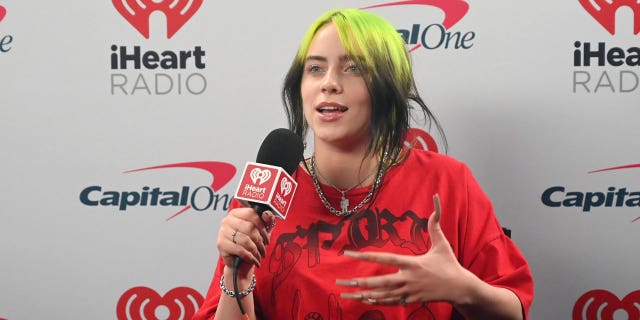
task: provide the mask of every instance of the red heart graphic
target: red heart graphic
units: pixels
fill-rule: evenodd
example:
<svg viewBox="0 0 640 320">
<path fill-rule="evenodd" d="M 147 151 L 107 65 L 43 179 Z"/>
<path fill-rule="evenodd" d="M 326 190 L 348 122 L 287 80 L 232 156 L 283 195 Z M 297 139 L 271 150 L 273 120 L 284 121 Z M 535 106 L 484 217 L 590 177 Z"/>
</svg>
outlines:
<svg viewBox="0 0 640 320">
<path fill-rule="evenodd" d="M 146 38 L 149 39 L 149 21 L 150 15 L 156 11 L 160 11 L 164 13 L 167 23 L 167 37 L 170 38 L 194 15 L 202 4 L 203 0 L 189 0 L 159 1 L 151 0 L 112 0 L 112 2 L 119 13 Z"/>
<path fill-rule="evenodd" d="M 153 289 L 142 286 L 128 289 L 120 298 L 118 302 L 116 311 L 118 320 L 140 320 L 144 319 L 151 320 L 157 320 L 156 312 L 159 307 L 165 307 L 169 310 L 168 320 L 190 320 L 203 302 L 203 297 L 196 290 L 186 287 L 180 287 L 172 289 L 162 297 Z"/>
<path fill-rule="evenodd" d="M 634 34 L 640 33 L 640 3 L 635 0 L 619 0 L 615 1 L 607 0 L 579 0 L 579 1 L 586 11 L 608 31 L 611 35 L 615 35 L 616 13 L 620 7 L 624 6 L 634 11 Z"/>
<path fill-rule="evenodd" d="M 0 4 L 0 23 L 3 20 L 6 15 L 6 9 L 2 6 Z"/>
<path fill-rule="evenodd" d="M 590 291 L 581 296 L 576 302 L 573 309 L 573 320 L 586 320 L 613 319 L 614 313 L 619 310 L 624 310 L 627 314 L 629 319 L 640 319 L 640 310 L 633 305 L 640 302 L 640 290 L 635 291 L 630 293 L 621 300 L 614 294 L 605 290 L 600 289 Z"/>
<path fill-rule="evenodd" d="M 405 139 L 405 145 L 410 146 L 417 149 L 427 150 L 438 153 L 438 149 L 437 144 L 431 135 L 423 130 L 418 128 L 410 128 L 407 132 Z"/>
</svg>

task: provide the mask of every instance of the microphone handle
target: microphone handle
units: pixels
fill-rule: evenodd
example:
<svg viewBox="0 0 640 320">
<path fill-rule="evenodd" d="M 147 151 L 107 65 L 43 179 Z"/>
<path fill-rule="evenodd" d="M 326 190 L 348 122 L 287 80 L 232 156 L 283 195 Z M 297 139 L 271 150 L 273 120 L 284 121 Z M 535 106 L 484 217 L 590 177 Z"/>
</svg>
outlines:
<svg viewBox="0 0 640 320">
<path fill-rule="evenodd" d="M 246 311 L 244 309 L 241 299 L 240 295 L 238 293 L 240 292 L 238 284 L 238 271 L 243 261 L 239 256 L 234 255 L 233 266 L 233 284 L 235 293 L 235 297 L 240 311 L 242 315 L 246 315 Z M 263 204 L 256 203 L 252 202 L 249 202 L 250 206 L 254 209 L 262 221 L 262 216 L 263 212 L 269 209 L 269 207 Z"/>
</svg>

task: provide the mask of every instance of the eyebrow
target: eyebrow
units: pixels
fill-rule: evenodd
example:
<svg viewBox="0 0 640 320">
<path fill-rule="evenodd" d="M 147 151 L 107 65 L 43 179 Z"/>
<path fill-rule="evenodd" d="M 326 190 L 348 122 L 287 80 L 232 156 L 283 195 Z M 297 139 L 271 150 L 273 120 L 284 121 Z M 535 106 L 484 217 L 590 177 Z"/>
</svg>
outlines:
<svg viewBox="0 0 640 320">
<path fill-rule="evenodd" d="M 327 62 L 328 60 L 325 56 L 313 55 L 306 57 L 305 61 L 316 61 Z M 346 55 L 344 55 L 339 57 L 340 62 L 350 61 L 354 60 L 352 58 Z"/>
</svg>

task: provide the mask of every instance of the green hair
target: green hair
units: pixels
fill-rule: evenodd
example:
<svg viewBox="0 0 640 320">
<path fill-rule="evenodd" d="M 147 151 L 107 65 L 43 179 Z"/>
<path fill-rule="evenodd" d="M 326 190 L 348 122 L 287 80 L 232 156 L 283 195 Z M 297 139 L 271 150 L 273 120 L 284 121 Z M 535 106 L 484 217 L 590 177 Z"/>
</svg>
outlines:
<svg viewBox="0 0 640 320">
<path fill-rule="evenodd" d="M 320 28 L 329 23 L 333 23 L 338 31 L 340 40 L 348 55 L 363 72 L 363 76 L 371 98 L 371 138 L 367 153 L 387 153 L 391 162 L 397 161 L 404 145 L 405 136 L 409 126 L 410 101 L 416 102 L 430 123 L 435 124 L 446 146 L 444 133 L 439 123 L 417 92 L 413 75 L 410 57 L 404 41 L 395 28 L 387 21 L 379 16 L 369 12 L 357 9 L 339 9 L 326 12 L 313 23 L 304 36 L 298 51 L 286 76 L 282 92 L 282 97 L 288 119 L 290 129 L 303 138 L 308 128 L 304 118 L 300 88 L 306 56 L 312 41 Z"/>
</svg>

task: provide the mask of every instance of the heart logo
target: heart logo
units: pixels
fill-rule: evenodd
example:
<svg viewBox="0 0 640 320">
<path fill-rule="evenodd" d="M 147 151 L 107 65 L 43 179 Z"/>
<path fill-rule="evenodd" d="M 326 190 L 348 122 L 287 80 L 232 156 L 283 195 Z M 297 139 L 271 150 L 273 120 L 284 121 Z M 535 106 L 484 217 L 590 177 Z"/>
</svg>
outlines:
<svg viewBox="0 0 640 320">
<path fill-rule="evenodd" d="M 433 137 L 428 133 L 421 129 L 417 128 L 409 128 L 406 134 L 404 145 L 408 147 L 419 149 L 432 151 L 436 153 L 438 152 L 437 144 Z"/>
<path fill-rule="evenodd" d="M 286 197 L 292 190 L 292 183 L 286 179 L 282 179 L 280 185 L 281 193 Z"/>
<path fill-rule="evenodd" d="M 116 311 L 118 320 L 138 320 L 147 319 L 149 320 L 161 318 L 156 313 L 168 312 L 167 317 L 161 317 L 166 319 L 187 320 L 191 319 L 202 304 L 204 299 L 198 292 L 193 289 L 186 287 L 180 287 L 172 289 L 162 297 L 153 289 L 142 286 L 128 289 L 121 297 L 118 302 Z"/>
<path fill-rule="evenodd" d="M 146 38 L 149 39 L 149 21 L 150 15 L 157 11 L 164 13 L 167 24 L 167 38 L 171 38 L 197 11 L 203 2 L 203 0 L 180 0 L 168 1 L 146 0 L 111 0 L 117 11 L 137 30 Z"/>
<path fill-rule="evenodd" d="M 620 7 L 625 6 L 633 10 L 634 14 L 634 35 L 640 33 L 640 3 L 635 0 L 579 0 L 584 9 L 597 21 L 612 35 L 615 35 L 616 13 Z"/>
<path fill-rule="evenodd" d="M 0 4 L 0 23 L 3 20 L 6 15 L 6 9 L 2 6 Z"/>
<path fill-rule="evenodd" d="M 270 171 L 266 169 L 262 170 L 258 168 L 254 168 L 250 173 L 250 177 L 253 183 L 261 185 L 262 184 L 269 180 L 271 176 L 271 172 Z"/>
<path fill-rule="evenodd" d="M 627 313 L 627 319 L 640 319 L 640 311 L 634 304 L 640 304 L 640 290 L 635 291 L 630 293 L 621 300 L 617 296 L 610 292 L 602 289 L 596 289 L 588 292 L 581 296 L 576 302 L 573 309 L 573 320 L 611 319 L 614 319 L 614 313 L 621 310 Z"/>
</svg>

